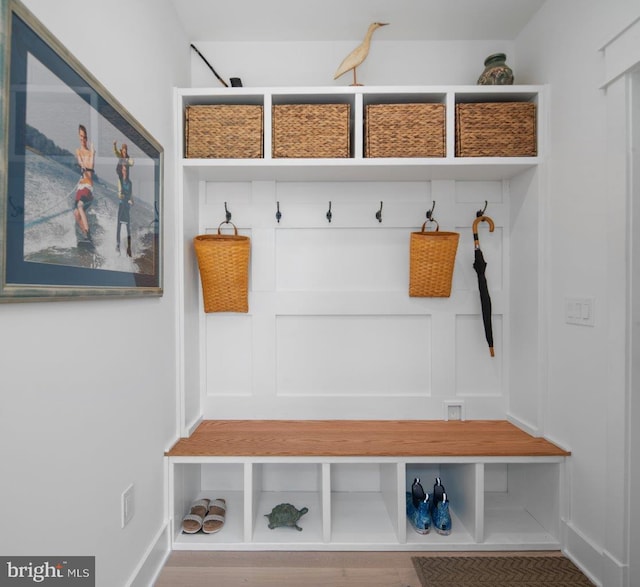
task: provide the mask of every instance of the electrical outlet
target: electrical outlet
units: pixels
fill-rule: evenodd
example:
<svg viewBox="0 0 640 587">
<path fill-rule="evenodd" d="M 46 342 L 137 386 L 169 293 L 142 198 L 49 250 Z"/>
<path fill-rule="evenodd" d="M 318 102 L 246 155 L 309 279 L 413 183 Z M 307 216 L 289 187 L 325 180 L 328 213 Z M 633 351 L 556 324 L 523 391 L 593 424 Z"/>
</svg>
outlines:
<svg viewBox="0 0 640 587">
<path fill-rule="evenodd" d="M 130 522 L 133 517 L 135 512 L 134 489 L 134 485 L 132 484 L 122 493 L 121 500 L 121 527 L 123 528 Z"/>
<path fill-rule="evenodd" d="M 465 419 L 464 414 L 464 402 L 457 400 L 459 401 L 445 401 L 444 404 L 445 412 L 444 419 L 448 421 L 453 421 L 455 420 L 460 421 Z"/>
</svg>

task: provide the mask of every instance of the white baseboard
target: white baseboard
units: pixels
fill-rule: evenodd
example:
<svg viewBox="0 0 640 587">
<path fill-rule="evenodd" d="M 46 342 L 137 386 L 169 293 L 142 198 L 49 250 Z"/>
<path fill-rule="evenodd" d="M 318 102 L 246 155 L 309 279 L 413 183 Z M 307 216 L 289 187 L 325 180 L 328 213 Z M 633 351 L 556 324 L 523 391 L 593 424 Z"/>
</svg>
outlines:
<svg viewBox="0 0 640 587">
<path fill-rule="evenodd" d="M 147 549 L 144 555 L 134 571 L 125 587 L 149 587 L 153 586 L 165 563 L 171 551 L 170 547 L 169 524 L 165 523 Z"/>
<path fill-rule="evenodd" d="M 598 587 L 625 587 L 625 577 L 628 570 L 628 565 L 623 564 L 610 553 L 600 548 L 594 544 L 570 522 L 564 523 L 564 536 L 565 534 L 563 553 Z"/>
</svg>

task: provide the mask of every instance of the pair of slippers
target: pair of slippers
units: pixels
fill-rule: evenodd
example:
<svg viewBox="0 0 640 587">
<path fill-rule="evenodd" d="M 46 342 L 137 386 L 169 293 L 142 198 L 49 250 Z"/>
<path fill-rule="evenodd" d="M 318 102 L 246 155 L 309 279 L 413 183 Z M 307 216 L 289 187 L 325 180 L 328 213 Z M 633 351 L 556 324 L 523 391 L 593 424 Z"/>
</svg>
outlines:
<svg viewBox="0 0 640 587">
<path fill-rule="evenodd" d="M 224 499 L 216 499 L 213 501 L 205 498 L 196 501 L 192 503 L 189 514 L 185 515 L 182 521 L 182 529 L 184 533 L 191 534 L 197 533 L 201 530 L 207 534 L 215 533 L 221 530 L 225 523 L 226 507 L 226 503 Z"/>
</svg>

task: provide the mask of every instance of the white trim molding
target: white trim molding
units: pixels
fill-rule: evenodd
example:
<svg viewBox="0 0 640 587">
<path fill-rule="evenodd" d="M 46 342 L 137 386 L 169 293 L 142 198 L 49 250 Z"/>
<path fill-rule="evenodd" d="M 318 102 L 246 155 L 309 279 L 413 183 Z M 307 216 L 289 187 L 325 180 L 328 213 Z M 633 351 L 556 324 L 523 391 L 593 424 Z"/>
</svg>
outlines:
<svg viewBox="0 0 640 587">
<path fill-rule="evenodd" d="M 638 17 L 603 45 L 600 49 L 603 55 L 604 61 L 604 77 L 601 88 L 605 89 L 613 82 L 638 66 L 638 55 L 640 52 L 640 15 Z"/>
</svg>

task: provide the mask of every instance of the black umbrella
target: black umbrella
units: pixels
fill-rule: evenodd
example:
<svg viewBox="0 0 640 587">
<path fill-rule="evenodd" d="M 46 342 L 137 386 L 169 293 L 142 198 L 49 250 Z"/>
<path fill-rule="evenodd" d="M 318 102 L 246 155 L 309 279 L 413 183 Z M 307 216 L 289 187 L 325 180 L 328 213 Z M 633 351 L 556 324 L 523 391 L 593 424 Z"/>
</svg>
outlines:
<svg viewBox="0 0 640 587">
<path fill-rule="evenodd" d="M 485 273 L 487 265 L 480 247 L 478 237 L 478 224 L 483 221 L 488 223 L 490 232 L 493 232 L 495 227 L 493 220 L 479 212 L 477 218 L 473 221 L 474 253 L 475 258 L 473 266 L 478 276 L 478 284 L 486 339 L 488 344 L 491 356 L 494 357 L 493 336 L 491 318 L 492 310 L 490 297 Z"/>
</svg>

